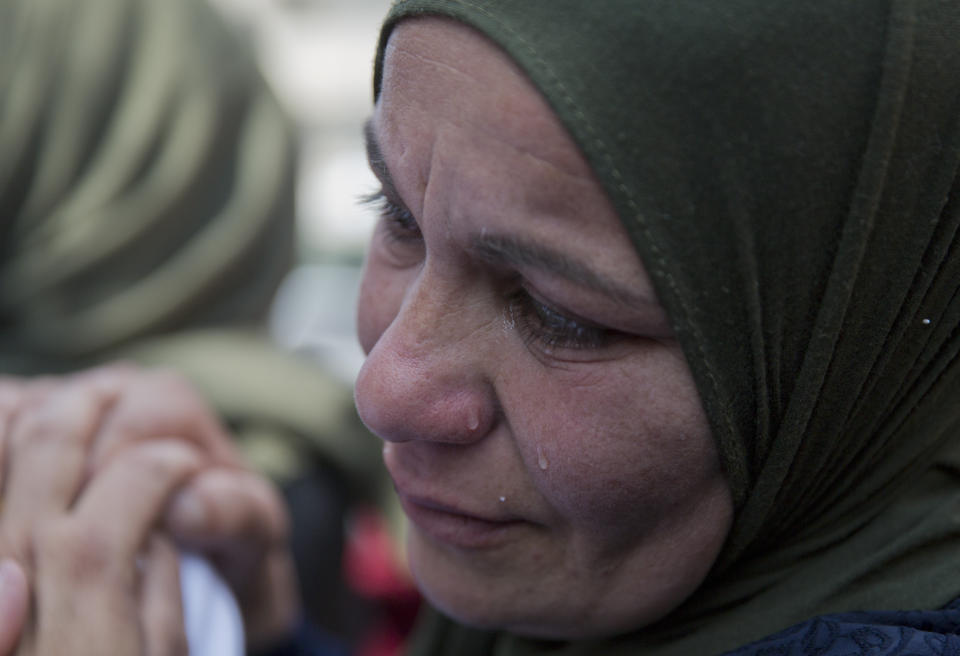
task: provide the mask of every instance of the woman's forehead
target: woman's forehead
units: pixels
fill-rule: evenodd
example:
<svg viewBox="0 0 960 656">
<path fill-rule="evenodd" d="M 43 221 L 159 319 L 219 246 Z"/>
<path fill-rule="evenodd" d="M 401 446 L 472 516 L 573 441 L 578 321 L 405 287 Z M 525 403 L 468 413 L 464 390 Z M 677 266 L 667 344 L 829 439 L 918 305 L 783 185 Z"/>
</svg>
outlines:
<svg viewBox="0 0 960 656">
<path fill-rule="evenodd" d="M 588 165 L 543 97 L 514 63 L 500 48 L 472 28 L 449 19 L 434 17 L 422 17 L 401 21 L 392 33 L 386 49 L 383 84 L 374 123 L 381 140 L 390 141 L 394 129 L 434 129 L 441 123 L 470 128 L 479 138 L 499 141 L 547 162 L 570 175 L 588 177 L 591 173 Z M 403 135 L 408 139 L 416 135 Z"/>
<path fill-rule="evenodd" d="M 616 284 L 604 286 L 628 291 L 613 296 L 646 306 L 660 306 L 650 280 L 618 216 L 587 161 L 541 93 L 497 45 L 472 28 L 444 18 L 424 17 L 402 21 L 391 35 L 386 52 L 382 90 L 366 135 L 371 164 L 387 188 L 393 188 L 429 233 L 438 216 L 447 233 L 465 243 L 476 243 L 483 235 L 536 245 L 588 265 L 594 274 Z"/>
</svg>

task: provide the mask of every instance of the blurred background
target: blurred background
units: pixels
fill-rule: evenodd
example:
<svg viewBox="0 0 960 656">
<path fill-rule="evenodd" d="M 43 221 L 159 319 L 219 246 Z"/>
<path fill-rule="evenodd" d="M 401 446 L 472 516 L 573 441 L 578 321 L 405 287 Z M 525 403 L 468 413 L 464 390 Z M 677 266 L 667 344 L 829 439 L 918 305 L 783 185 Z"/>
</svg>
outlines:
<svg viewBox="0 0 960 656">
<path fill-rule="evenodd" d="M 372 67 L 379 27 L 390 0 L 0 0 L 0 374 L 30 376 L 74 371 L 116 359 L 170 369 L 187 378 L 224 423 L 246 460 L 280 487 L 292 515 L 292 543 L 306 615 L 364 655 L 395 654 L 416 612 L 417 594 L 407 575 L 399 545 L 400 515 L 381 461 L 381 443 L 359 423 L 351 387 L 363 357 L 355 336 L 356 297 L 364 251 L 376 214 L 358 200 L 378 188 L 365 160 L 361 126 L 372 111 Z"/>
<path fill-rule="evenodd" d="M 379 26 L 391 0 L 211 0 L 219 12 L 250 38 L 264 73 L 279 98 L 298 125 L 301 143 L 299 176 L 296 203 L 299 263 L 281 287 L 270 315 L 270 330 L 279 343 L 319 362 L 351 385 L 362 360 L 354 329 L 354 304 L 363 252 L 376 216 L 371 208 L 362 206 L 357 199 L 379 187 L 367 167 L 362 138 L 362 124 L 372 110 L 372 66 Z"/>
</svg>

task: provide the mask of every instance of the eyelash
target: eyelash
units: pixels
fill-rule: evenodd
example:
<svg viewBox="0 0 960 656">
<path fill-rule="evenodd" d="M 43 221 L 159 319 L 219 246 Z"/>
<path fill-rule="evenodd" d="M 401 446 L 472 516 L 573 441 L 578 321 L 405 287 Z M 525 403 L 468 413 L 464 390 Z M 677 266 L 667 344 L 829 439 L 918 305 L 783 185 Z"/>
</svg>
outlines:
<svg viewBox="0 0 960 656">
<path fill-rule="evenodd" d="M 592 325 L 573 318 L 538 300 L 522 287 L 509 298 L 509 316 L 512 324 L 516 326 L 527 346 L 534 346 L 549 355 L 556 349 L 586 350 L 597 350 L 609 345 L 616 333 L 615 331 Z"/>
<path fill-rule="evenodd" d="M 573 318 L 538 300 L 521 286 L 508 297 L 508 313 L 510 324 L 518 330 L 527 347 L 536 347 L 547 355 L 558 349 L 583 350 L 597 350 L 609 345 L 617 335 L 616 331 L 592 325 Z M 386 220 L 387 231 L 391 239 L 401 242 L 420 241 L 422 237 L 415 218 L 407 208 L 389 198 L 382 189 L 366 195 L 360 199 L 361 204 L 373 206 L 381 217 Z"/>
<path fill-rule="evenodd" d="M 385 219 L 388 233 L 392 239 L 402 242 L 418 241 L 422 238 L 419 227 L 411 212 L 404 206 L 391 200 L 382 189 L 363 196 L 360 200 L 361 204 L 374 207 L 378 214 Z"/>
</svg>

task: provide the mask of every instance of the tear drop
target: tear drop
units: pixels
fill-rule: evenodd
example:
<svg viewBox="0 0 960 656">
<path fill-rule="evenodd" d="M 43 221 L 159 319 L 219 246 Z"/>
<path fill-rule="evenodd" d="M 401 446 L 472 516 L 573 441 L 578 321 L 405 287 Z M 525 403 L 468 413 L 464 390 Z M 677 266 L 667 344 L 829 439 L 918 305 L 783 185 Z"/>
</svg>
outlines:
<svg viewBox="0 0 960 656">
<path fill-rule="evenodd" d="M 549 466 L 549 462 L 541 447 L 537 446 L 538 465 L 540 469 L 546 471 Z"/>
<path fill-rule="evenodd" d="M 925 318 L 922 320 L 922 324 L 925 325 L 929 325 L 931 324 L 931 320 L 929 318 Z"/>
<path fill-rule="evenodd" d="M 480 421 L 478 413 L 474 412 L 469 415 L 468 421 L 468 429 L 471 431 L 475 431 L 479 427 Z"/>
<path fill-rule="evenodd" d="M 503 314 L 502 320 L 503 324 L 503 328 L 505 332 L 510 332 L 514 330 L 516 324 L 515 323 L 514 314 L 510 306 L 504 309 Z"/>
<path fill-rule="evenodd" d="M 499 502 L 503 503 L 506 501 L 506 497 L 504 496 L 500 496 L 499 498 Z"/>
</svg>

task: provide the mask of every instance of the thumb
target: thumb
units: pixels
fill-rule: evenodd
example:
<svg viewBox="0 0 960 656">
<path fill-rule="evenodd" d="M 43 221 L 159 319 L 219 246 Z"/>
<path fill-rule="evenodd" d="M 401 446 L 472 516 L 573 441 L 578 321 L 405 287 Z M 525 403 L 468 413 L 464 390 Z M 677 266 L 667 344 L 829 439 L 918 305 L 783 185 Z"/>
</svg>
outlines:
<svg viewBox="0 0 960 656">
<path fill-rule="evenodd" d="M 261 476 L 245 470 L 220 467 L 213 467 L 199 473 L 171 501 L 167 508 L 166 517 L 167 528 L 182 545 L 202 550 L 227 546 L 244 546 L 261 552 L 275 545 L 286 545 L 289 538 L 289 518 L 280 493 Z"/>
<path fill-rule="evenodd" d="M 16 561 L 8 558 L 0 560 L 0 656 L 12 656 L 20 639 L 26 621 L 29 604 L 30 593 L 26 575 L 23 569 Z"/>
</svg>

